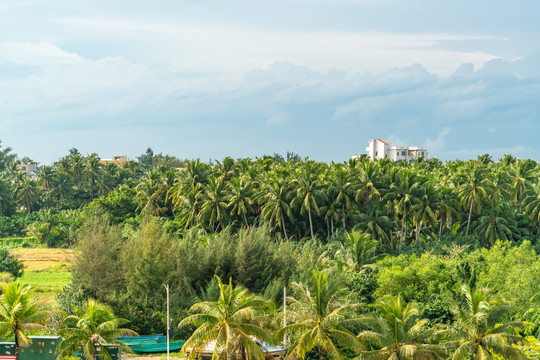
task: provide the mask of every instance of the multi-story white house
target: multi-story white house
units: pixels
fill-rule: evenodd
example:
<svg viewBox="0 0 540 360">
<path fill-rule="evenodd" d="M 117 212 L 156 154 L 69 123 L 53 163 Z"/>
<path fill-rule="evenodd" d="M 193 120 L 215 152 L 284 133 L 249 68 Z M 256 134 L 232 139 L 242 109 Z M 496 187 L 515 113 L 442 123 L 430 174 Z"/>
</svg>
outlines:
<svg viewBox="0 0 540 360">
<path fill-rule="evenodd" d="M 428 158 L 427 147 L 419 147 L 399 146 L 391 145 L 387 142 L 383 140 L 379 139 L 371 139 L 366 149 L 368 156 L 370 160 L 381 159 L 387 158 L 388 159 L 394 161 L 402 160 L 406 161 L 410 161 L 420 157 Z"/>
</svg>

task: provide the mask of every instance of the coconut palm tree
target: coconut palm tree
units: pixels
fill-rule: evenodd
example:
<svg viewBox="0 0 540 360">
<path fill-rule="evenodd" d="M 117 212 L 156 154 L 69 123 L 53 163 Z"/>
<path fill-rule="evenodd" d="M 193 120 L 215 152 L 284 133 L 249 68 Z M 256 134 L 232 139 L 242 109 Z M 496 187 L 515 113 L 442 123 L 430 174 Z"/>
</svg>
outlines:
<svg viewBox="0 0 540 360">
<path fill-rule="evenodd" d="M 358 213 L 358 221 L 353 230 L 360 230 L 367 234 L 370 234 L 372 240 L 378 241 L 380 243 L 389 241 L 389 234 L 391 230 L 391 222 L 390 217 L 386 215 L 386 211 L 380 202 L 373 202 L 368 205 L 364 213 Z"/>
<path fill-rule="evenodd" d="M 349 318 L 350 312 L 359 306 L 346 300 L 344 295 L 348 292 L 343 282 L 330 278 L 325 271 L 314 271 L 310 285 L 306 286 L 298 283 L 293 283 L 294 296 L 288 297 L 287 318 L 288 325 L 281 329 L 276 336 L 281 336 L 286 332 L 293 340 L 288 352 L 288 359 L 298 358 L 303 359 L 306 354 L 313 349 L 317 349 L 319 360 L 326 354 L 333 359 L 343 359 L 340 346 L 360 351 L 361 346 L 354 335 L 347 329 L 346 324 L 356 324 L 358 320 Z"/>
<path fill-rule="evenodd" d="M 418 241 L 423 226 L 429 226 L 434 227 L 437 221 L 439 210 L 441 207 L 441 197 L 439 192 L 435 187 L 432 181 L 428 181 L 421 187 L 423 188 L 416 204 L 411 207 L 411 211 L 414 215 L 415 223 L 416 227 L 415 232 L 415 240 Z"/>
<path fill-rule="evenodd" d="M 216 276 L 219 287 L 219 297 L 217 301 L 206 301 L 197 303 L 190 308 L 191 315 L 183 319 L 178 326 L 194 325 L 198 327 L 184 345 L 182 349 L 184 352 L 189 351 L 189 358 L 197 358 L 202 351 L 209 347 L 213 346 L 213 352 L 212 359 L 225 359 L 229 360 L 233 357 L 240 357 L 246 359 L 265 359 L 264 351 L 258 346 L 257 340 L 273 344 L 273 337 L 262 325 L 266 315 L 274 310 L 273 303 L 250 293 L 242 287 L 233 287 L 231 278 L 227 286 L 223 284 L 220 278 Z"/>
<path fill-rule="evenodd" d="M 36 204 L 40 196 L 36 181 L 29 178 L 26 174 L 24 175 L 20 174 L 23 176 L 17 183 L 15 187 L 15 192 L 17 200 L 23 205 L 28 213 L 30 213 L 32 209 L 32 205 Z"/>
<path fill-rule="evenodd" d="M 475 223 L 476 227 L 475 231 L 480 240 L 484 241 L 488 245 L 490 246 L 494 244 L 496 240 L 508 240 L 513 238 L 513 234 L 518 232 L 518 231 L 513 224 L 514 215 L 509 205 L 502 203 L 498 203 L 478 219 Z"/>
<path fill-rule="evenodd" d="M 49 311 L 45 310 L 43 302 L 35 298 L 31 287 L 27 285 L 23 285 L 17 282 L 5 283 L 2 284 L 2 294 L 0 297 L 0 337 L 9 334 L 13 334 L 15 339 L 15 359 L 19 360 L 19 352 L 20 346 L 28 346 L 32 341 L 28 336 L 28 332 L 42 328 L 44 323 L 49 317 Z"/>
<path fill-rule="evenodd" d="M 353 231 L 345 235 L 345 243 L 343 249 L 340 249 L 336 255 L 341 257 L 345 264 L 349 264 L 350 268 L 354 269 L 354 271 L 360 272 L 366 268 L 371 267 L 379 260 L 386 256 L 385 254 L 378 254 L 376 253 L 378 242 L 372 239 L 370 234 Z"/>
<path fill-rule="evenodd" d="M 540 184 L 534 184 L 532 188 L 525 191 L 524 195 L 523 204 L 524 204 L 523 208 L 528 215 L 532 218 L 533 224 L 535 224 L 537 228 L 537 235 L 540 235 Z"/>
<path fill-rule="evenodd" d="M 499 301 L 486 289 L 471 290 L 470 285 L 462 285 L 462 292 L 466 303 L 458 309 L 456 326 L 441 324 L 438 335 L 452 340 L 440 344 L 442 348 L 456 350 L 449 359 L 453 360 L 468 359 L 492 359 L 494 354 L 500 355 L 505 359 L 511 360 L 518 359 L 528 359 L 523 353 L 511 345 L 523 342 L 521 336 L 516 335 L 514 329 L 523 327 L 525 323 L 518 321 L 506 322 L 513 309 Z"/>
<path fill-rule="evenodd" d="M 253 210 L 253 194 L 252 185 L 250 181 L 242 177 L 235 177 L 232 181 L 228 183 L 228 188 L 227 193 L 229 202 L 227 206 L 231 209 L 230 216 L 236 215 L 239 216 L 241 215 L 243 219 L 246 226 L 249 226 L 246 214 Z"/>
<path fill-rule="evenodd" d="M 304 168 L 300 172 L 295 180 L 293 180 L 293 186 L 297 189 L 296 194 L 291 203 L 291 207 L 297 207 L 299 204 L 300 210 L 300 214 L 303 215 L 306 211 L 308 214 L 309 224 L 310 228 L 311 238 L 314 239 L 314 234 L 312 216 L 312 212 L 319 216 L 319 205 L 326 197 L 325 193 L 321 190 L 321 183 L 319 179 L 320 167 L 316 165 L 316 163 L 312 161 L 304 162 Z"/>
<path fill-rule="evenodd" d="M 285 239 L 288 240 L 285 221 L 286 217 L 290 219 L 293 218 L 291 209 L 289 205 L 290 192 L 289 187 L 285 182 L 278 179 L 270 179 L 266 185 L 257 196 L 261 205 L 261 217 L 269 222 L 271 225 L 275 223 L 282 229 Z"/>
<path fill-rule="evenodd" d="M 489 182 L 485 168 L 481 167 L 468 168 L 463 170 L 467 172 L 463 175 L 464 179 L 464 182 L 459 189 L 459 193 L 461 200 L 461 204 L 469 209 L 465 236 L 468 236 L 471 223 L 471 217 L 473 212 L 481 210 L 482 202 L 489 197 Z"/>
<path fill-rule="evenodd" d="M 56 350 L 60 357 L 72 355 L 75 351 L 80 351 L 86 360 L 94 360 L 98 354 L 101 359 L 112 359 L 102 344 L 111 344 L 116 345 L 125 350 L 130 350 L 127 346 L 116 338 L 123 335 L 136 335 L 135 331 L 120 327 L 130 321 L 117 317 L 109 306 L 102 304 L 95 300 L 89 299 L 81 309 L 75 307 L 75 314 L 67 317 L 63 321 L 63 327 L 59 333 L 63 339 Z"/>
<path fill-rule="evenodd" d="M 375 305 L 379 315 L 360 318 L 366 324 L 369 329 L 361 332 L 358 337 L 363 343 L 376 350 L 363 351 L 358 359 L 383 359 L 394 360 L 417 359 L 443 359 L 437 354 L 440 350 L 436 347 L 425 344 L 427 319 L 418 321 L 419 309 L 419 304 L 411 302 L 406 303 L 400 294 L 396 297 L 390 296 L 380 301 Z"/>
<path fill-rule="evenodd" d="M 218 230 L 220 226 L 224 227 L 223 225 L 225 219 L 228 215 L 228 207 L 226 190 L 223 182 L 219 179 L 212 176 L 208 179 L 208 184 L 204 186 L 200 198 L 201 210 L 199 214 L 199 219 L 203 224 L 206 220 L 212 232 L 214 232 Z"/>
<path fill-rule="evenodd" d="M 397 179 L 390 186 L 390 193 L 387 194 L 387 198 L 394 198 L 394 202 L 397 214 L 402 213 L 401 226 L 401 233 L 399 249 L 400 251 L 405 241 L 407 230 L 407 216 L 411 206 L 417 203 L 422 189 L 421 180 L 413 170 L 407 170 L 407 169 L 399 172 Z"/>
<path fill-rule="evenodd" d="M 349 169 L 344 168 L 342 164 L 335 164 L 332 168 L 330 179 L 334 186 L 333 187 L 335 194 L 332 198 L 331 208 L 336 209 L 340 204 L 341 210 L 341 216 L 343 224 L 343 231 L 346 227 L 346 219 L 348 214 L 350 213 L 354 206 L 354 198 L 355 186 L 352 180 L 352 175 Z"/>
<path fill-rule="evenodd" d="M 101 176 L 101 165 L 99 156 L 95 153 L 93 153 L 84 160 L 84 167 L 83 174 L 84 178 L 88 181 L 90 197 L 93 198 L 94 196 L 94 188 L 99 176 Z"/>
</svg>

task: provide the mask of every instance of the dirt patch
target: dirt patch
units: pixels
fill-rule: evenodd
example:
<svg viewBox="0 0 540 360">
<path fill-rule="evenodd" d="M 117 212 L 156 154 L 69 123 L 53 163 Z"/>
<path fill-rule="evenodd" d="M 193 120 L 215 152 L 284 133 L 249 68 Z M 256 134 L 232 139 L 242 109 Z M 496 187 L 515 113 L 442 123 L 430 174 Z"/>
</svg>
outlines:
<svg viewBox="0 0 540 360">
<path fill-rule="evenodd" d="M 19 260 L 25 261 L 60 261 L 69 262 L 74 261 L 77 255 L 76 251 L 69 249 L 61 249 L 39 248 L 17 248 L 12 250 Z"/>
</svg>

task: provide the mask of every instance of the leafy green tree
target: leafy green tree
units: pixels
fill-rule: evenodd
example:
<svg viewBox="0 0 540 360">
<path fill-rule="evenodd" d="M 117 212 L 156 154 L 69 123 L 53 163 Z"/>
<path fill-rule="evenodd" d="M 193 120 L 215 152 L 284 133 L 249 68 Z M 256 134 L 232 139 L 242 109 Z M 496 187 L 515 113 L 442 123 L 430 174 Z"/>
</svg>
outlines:
<svg viewBox="0 0 540 360">
<path fill-rule="evenodd" d="M 120 326 L 127 324 L 127 320 L 115 316 L 111 308 L 90 298 L 84 305 L 82 309 L 77 308 L 74 315 L 71 315 L 65 318 L 62 323 L 63 327 L 60 331 L 60 335 L 63 339 L 56 350 L 60 357 L 69 356 L 80 350 L 85 360 L 94 360 L 98 354 L 101 359 L 106 359 L 110 360 L 111 358 L 104 345 L 109 344 L 117 345 L 124 350 L 130 350 L 127 346 L 116 338 L 123 335 L 137 335 L 134 331 L 124 328 Z"/>
<path fill-rule="evenodd" d="M 426 359 L 430 358 L 443 359 L 436 354 L 440 351 L 434 346 L 430 346 L 425 343 L 425 332 L 428 320 L 417 320 L 420 313 L 418 304 L 410 302 L 406 303 L 400 294 L 396 297 L 389 296 L 385 299 L 381 300 L 375 305 L 378 311 L 378 316 L 361 317 L 361 321 L 365 323 L 370 329 L 362 331 L 357 337 L 368 346 L 376 348 L 375 350 L 365 351 L 361 352 L 359 359 L 383 359 L 394 360 L 417 359 Z"/>
<path fill-rule="evenodd" d="M 293 283 L 294 296 L 286 298 L 288 303 L 287 312 L 287 325 L 278 332 L 277 336 L 281 336 L 285 333 L 293 339 L 289 347 L 287 359 L 304 358 L 307 353 L 316 348 L 320 360 L 324 359 L 324 354 L 333 359 L 343 359 L 342 347 L 359 350 L 360 345 L 355 336 L 349 330 L 347 325 L 358 325 L 358 320 L 349 317 L 354 309 L 358 308 L 359 304 L 350 303 L 345 297 L 347 289 L 342 281 L 337 281 L 329 277 L 325 271 L 314 271 L 311 282 L 308 286 L 297 283 Z"/>
<path fill-rule="evenodd" d="M 456 325 L 441 325 L 439 335 L 452 339 L 442 344 L 443 349 L 456 349 L 450 359 L 454 360 L 465 359 L 492 359 L 494 354 L 498 354 L 509 360 L 518 359 L 528 359 L 523 353 L 512 345 L 523 341 L 522 337 L 516 334 L 514 330 L 523 327 L 525 323 L 518 321 L 507 321 L 512 308 L 501 303 L 486 289 L 471 290 L 468 285 L 463 285 L 462 290 L 465 302 L 458 310 Z"/>
<path fill-rule="evenodd" d="M 109 224 L 107 217 L 101 216 L 89 219 L 82 227 L 78 235 L 79 249 L 79 254 L 76 259 L 73 269 L 74 284 L 84 283 L 91 292 L 94 298 L 103 299 L 121 287 L 124 282 L 120 253 L 124 243 L 121 230 L 119 226 Z"/>
<path fill-rule="evenodd" d="M 15 359 L 19 360 L 20 352 L 20 346 L 27 346 L 33 342 L 28 336 L 29 332 L 42 328 L 44 322 L 49 318 L 49 311 L 44 310 L 43 303 L 35 298 L 31 287 L 27 285 L 23 285 L 18 282 L 2 283 L 2 294 L 0 297 L 0 337 L 9 334 L 13 334 L 15 339 Z"/>
<path fill-rule="evenodd" d="M 15 278 L 22 276 L 23 272 L 24 265 L 23 265 L 22 261 L 18 260 L 14 255 L 10 253 L 8 249 L 0 247 L 0 273 L 6 272 L 11 274 Z"/>
<path fill-rule="evenodd" d="M 206 301 L 197 303 L 190 308 L 191 315 L 185 318 L 179 323 L 179 327 L 194 325 L 198 327 L 184 345 L 183 351 L 189 351 L 189 358 L 196 358 L 209 344 L 213 343 L 213 359 L 230 359 L 239 355 L 244 358 L 251 359 L 265 359 L 264 353 L 255 340 L 273 344 L 273 337 L 262 325 L 266 315 L 274 309 L 272 303 L 252 294 L 240 287 L 233 287 L 231 279 L 228 285 L 224 285 L 219 277 L 216 277 L 219 285 L 219 297 L 217 301 Z"/>
</svg>

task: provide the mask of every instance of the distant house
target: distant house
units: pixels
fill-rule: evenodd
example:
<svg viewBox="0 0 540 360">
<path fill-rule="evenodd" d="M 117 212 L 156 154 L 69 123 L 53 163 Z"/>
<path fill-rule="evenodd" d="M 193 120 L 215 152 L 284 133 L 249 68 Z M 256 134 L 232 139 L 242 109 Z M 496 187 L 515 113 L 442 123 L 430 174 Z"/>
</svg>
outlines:
<svg viewBox="0 0 540 360">
<path fill-rule="evenodd" d="M 27 164 L 17 164 L 16 167 L 18 171 L 24 172 L 28 175 L 32 177 L 35 177 L 38 169 L 37 164 L 33 164 L 29 163 Z"/>
<path fill-rule="evenodd" d="M 113 156 L 113 158 L 111 159 L 102 159 L 101 158 L 100 163 L 105 165 L 106 164 L 113 163 L 118 165 L 122 165 L 128 162 L 127 157 L 128 156 Z"/>
<path fill-rule="evenodd" d="M 391 145 L 387 142 L 381 139 L 371 139 L 366 149 L 370 160 L 381 159 L 388 159 L 392 161 L 397 161 L 399 160 L 410 161 L 420 157 L 428 158 L 428 154 L 427 147 L 417 147 L 401 146 Z"/>
</svg>

